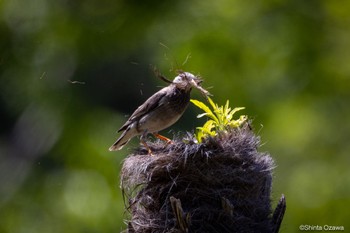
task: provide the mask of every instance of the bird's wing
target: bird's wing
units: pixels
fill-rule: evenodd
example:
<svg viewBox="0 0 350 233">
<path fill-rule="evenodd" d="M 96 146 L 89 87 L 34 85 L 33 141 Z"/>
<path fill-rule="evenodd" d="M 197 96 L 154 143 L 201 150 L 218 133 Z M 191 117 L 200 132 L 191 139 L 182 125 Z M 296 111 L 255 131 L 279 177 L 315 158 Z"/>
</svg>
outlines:
<svg viewBox="0 0 350 233">
<path fill-rule="evenodd" d="M 163 101 L 160 100 L 166 95 L 166 88 L 168 87 L 165 87 L 147 99 L 142 105 L 137 108 L 127 121 L 118 131 L 119 132 L 124 130 L 132 123 L 136 120 L 140 119 L 141 118 L 146 114 L 163 104 Z"/>
</svg>

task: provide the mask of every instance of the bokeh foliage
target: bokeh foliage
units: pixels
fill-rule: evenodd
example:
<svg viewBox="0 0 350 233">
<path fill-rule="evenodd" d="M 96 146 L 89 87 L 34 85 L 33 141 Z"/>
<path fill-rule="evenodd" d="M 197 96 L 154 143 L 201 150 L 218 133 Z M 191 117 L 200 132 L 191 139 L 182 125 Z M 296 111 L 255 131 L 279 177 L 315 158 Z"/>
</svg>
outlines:
<svg viewBox="0 0 350 233">
<path fill-rule="evenodd" d="M 296 232 L 300 224 L 343 225 L 348 228 L 350 197 L 349 143 L 350 129 L 350 1 L 284 1 L 280 0 L 256 1 L 219 0 L 215 1 L 105 1 L 89 0 L 85 1 L 3 0 L 0 4 L 0 195 L 0 232 L 16 233 L 23 232 L 117 232 L 126 227 L 123 223 L 124 212 L 119 183 L 119 170 L 123 158 L 129 153 L 128 149 L 113 153 L 107 152 L 116 137 L 115 132 L 133 110 L 164 83 L 154 77 L 149 65 L 155 65 L 169 78 L 174 77 L 176 68 L 199 74 L 205 79 L 204 86 L 209 87 L 217 102 L 222 103 L 229 99 L 232 106 L 245 106 L 243 113 L 253 118 L 253 126 L 265 143 L 261 150 L 268 150 L 276 160 L 273 194 L 276 201 L 282 192 L 287 198 L 287 211 L 282 227 L 282 232 Z M 199 111 L 192 105 L 181 120 L 171 130 L 192 130 L 203 124 L 195 118 Z M 138 146 L 135 139 L 127 148 Z M 194 98 L 201 99 L 201 95 L 194 91 Z M 172 136 L 168 129 L 164 133 Z"/>
</svg>

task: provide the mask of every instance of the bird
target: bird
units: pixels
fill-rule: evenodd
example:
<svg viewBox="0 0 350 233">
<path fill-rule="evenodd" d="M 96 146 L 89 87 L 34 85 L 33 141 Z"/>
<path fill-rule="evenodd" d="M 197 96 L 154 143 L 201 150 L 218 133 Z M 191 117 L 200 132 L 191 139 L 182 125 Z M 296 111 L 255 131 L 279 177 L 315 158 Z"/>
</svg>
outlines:
<svg viewBox="0 0 350 233">
<path fill-rule="evenodd" d="M 171 144 L 171 140 L 157 133 L 169 127 L 179 120 L 185 111 L 190 101 L 190 94 L 193 87 L 198 89 L 203 95 L 208 96 L 209 92 L 207 91 L 200 85 L 203 81 L 200 76 L 196 76 L 191 73 L 180 71 L 176 77 L 171 81 L 160 75 L 161 79 L 169 83 L 169 85 L 163 88 L 154 94 L 135 110 L 128 120 L 122 125 L 118 132 L 122 132 L 121 135 L 109 149 L 109 151 L 114 151 L 122 149 L 133 137 L 141 135 L 140 139 L 142 143 L 147 149 L 150 155 L 152 154 L 144 139 L 149 133 Z"/>
</svg>

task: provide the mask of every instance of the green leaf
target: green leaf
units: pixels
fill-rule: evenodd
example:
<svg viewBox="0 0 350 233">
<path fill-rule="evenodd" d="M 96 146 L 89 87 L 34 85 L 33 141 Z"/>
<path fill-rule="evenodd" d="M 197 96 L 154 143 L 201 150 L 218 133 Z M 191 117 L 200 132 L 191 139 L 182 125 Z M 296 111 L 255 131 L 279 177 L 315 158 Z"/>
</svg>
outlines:
<svg viewBox="0 0 350 233">
<path fill-rule="evenodd" d="M 211 113 L 212 112 L 209 107 L 208 107 L 202 102 L 197 100 L 191 99 L 190 101 L 195 105 L 201 109 L 208 113 Z"/>
<path fill-rule="evenodd" d="M 212 109 L 211 109 L 204 103 L 197 100 L 191 100 L 192 103 L 205 112 L 198 115 L 197 118 L 202 118 L 200 117 L 206 116 L 209 118 L 205 124 L 201 127 L 197 127 L 195 137 L 198 143 L 201 143 L 203 139 L 209 136 L 215 137 L 218 131 L 226 131 L 229 127 L 233 128 L 238 127 L 247 120 L 247 116 L 242 115 L 236 120 L 233 119 L 233 115 L 240 110 L 244 109 L 244 107 L 237 107 L 231 110 L 229 104 L 229 100 L 227 100 L 224 106 L 220 106 L 214 103 L 214 102 L 209 96 L 207 99 Z"/>
<path fill-rule="evenodd" d="M 201 109 L 204 110 L 205 114 L 200 116 L 199 114 L 197 117 L 198 118 L 199 118 L 205 115 L 207 115 L 207 116 L 215 121 L 218 121 L 217 117 L 214 114 L 207 105 L 206 105 L 202 102 L 197 100 L 191 99 L 190 101 L 195 105 Z"/>
<path fill-rule="evenodd" d="M 208 95 L 208 99 L 207 97 L 208 101 L 214 110 L 218 107 L 217 106 Z"/>
<path fill-rule="evenodd" d="M 207 106 L 202 102 L 197 100 L 191 99 L 190 101 L 195 105 L 206 112 L 208 114 L 213 114 L 209 107 Z"/>
<path fill-rule="evenodd" d="M 232 115 L 237 112 L 241 110 L 245 109 L 245 107 L 237 107 L 233 109 L 230 113 L 230 115 Z"/>
<path fill-rule="evenodd" d="M 210 135 L 215 134 L 215 133 L 216 132 L 212 133 L 212 129 L 214 128 L 216 123 L 212 120 L 208 120 L 203 126 L 202 129 L 203 127 L 204 132 L 210 134 Z"/>
</svg>

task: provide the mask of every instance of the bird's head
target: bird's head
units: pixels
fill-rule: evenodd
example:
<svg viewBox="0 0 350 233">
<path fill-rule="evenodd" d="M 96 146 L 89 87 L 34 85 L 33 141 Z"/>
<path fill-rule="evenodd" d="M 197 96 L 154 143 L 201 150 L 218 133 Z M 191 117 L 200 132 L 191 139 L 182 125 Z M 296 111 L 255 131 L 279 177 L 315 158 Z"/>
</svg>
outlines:
<svg viewBox="0 0 350 233">
<path fill-rule="evenodd" d="M 180 72 L 174 79 L 172 82 L 177 88 L 187 91 L 190 91 L 192 87 L 194 87 L 201 91 L 204 95 L 210 95 L 208 94 L 210 93 L 200 86 L 203 80 L 198 76 L 196 76 L 188 72 Z"/>
</svg>

